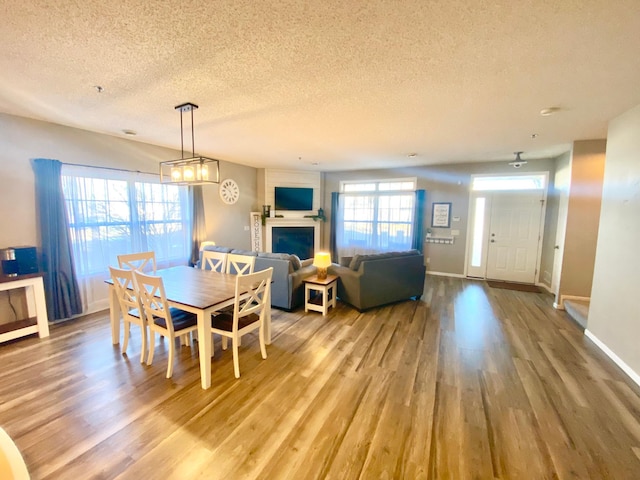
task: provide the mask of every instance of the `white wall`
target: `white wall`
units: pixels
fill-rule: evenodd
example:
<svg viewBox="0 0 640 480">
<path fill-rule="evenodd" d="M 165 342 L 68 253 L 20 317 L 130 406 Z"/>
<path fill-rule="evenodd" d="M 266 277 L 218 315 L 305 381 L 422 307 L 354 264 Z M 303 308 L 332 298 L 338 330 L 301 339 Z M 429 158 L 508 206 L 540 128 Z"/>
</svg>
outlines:
<svg viewBox="0 0 640 480">
<path fill-rule="evenodd" d="M 640 268 L 640 105 L 609 122 L 602 203 L 588 322 L 588 334 L 592 335 L 632 370 L 638 382 L 640 370 L 640 303 L 638 292 Z"/>
</svg>

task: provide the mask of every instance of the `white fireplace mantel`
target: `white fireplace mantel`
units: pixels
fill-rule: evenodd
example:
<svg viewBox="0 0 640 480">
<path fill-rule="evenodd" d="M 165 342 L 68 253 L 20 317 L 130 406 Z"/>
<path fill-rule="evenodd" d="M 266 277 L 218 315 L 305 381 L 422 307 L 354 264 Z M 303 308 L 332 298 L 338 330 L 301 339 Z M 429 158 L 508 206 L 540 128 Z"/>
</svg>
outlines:
<svg viewBox="0 0 640 480">
<path fill-rule="evenodd" d="M 321 223 L 310 218 L 298 217 L 274 217 L 266 219 L 266 227 L 265 225 L 266 232 L 265 251 L 272 252 L 272 227 L 314 227 L 314 242 L 313 249 L 314 253 L 318 251 L 320 243 L 320 229 Z"/>
</svg>

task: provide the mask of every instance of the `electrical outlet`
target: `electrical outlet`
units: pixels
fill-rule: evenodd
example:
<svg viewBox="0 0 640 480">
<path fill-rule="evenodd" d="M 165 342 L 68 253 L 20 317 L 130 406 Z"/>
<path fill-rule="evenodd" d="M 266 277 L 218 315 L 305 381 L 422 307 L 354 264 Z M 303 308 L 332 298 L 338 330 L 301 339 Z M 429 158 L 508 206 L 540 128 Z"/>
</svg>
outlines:
<svg viewBox="0 0 640 480">
<path fill-rule="evenodd" d="M 430 264 L 430 257 L 427 257 L 426 260 L 426 264 Z"/>
<path fill-rule="evenodd" d="M 246 225 L 245 227 L 244 225 L 244 231 L 250 231 L 250 226 Z"/>
</svg>

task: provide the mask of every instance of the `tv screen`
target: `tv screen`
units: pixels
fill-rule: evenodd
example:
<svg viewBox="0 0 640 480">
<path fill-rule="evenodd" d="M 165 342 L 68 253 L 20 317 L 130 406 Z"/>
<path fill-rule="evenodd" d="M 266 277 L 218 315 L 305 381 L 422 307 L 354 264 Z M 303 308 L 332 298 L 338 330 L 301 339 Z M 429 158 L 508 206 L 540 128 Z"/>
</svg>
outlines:
<svg viewBox="0 0 640 480">
<path fill-rule="evenodd" d="M 275 187 L 275 210 L 286 210 L 309 211 L 313 210 L 313 188 Z"/>
</svg>

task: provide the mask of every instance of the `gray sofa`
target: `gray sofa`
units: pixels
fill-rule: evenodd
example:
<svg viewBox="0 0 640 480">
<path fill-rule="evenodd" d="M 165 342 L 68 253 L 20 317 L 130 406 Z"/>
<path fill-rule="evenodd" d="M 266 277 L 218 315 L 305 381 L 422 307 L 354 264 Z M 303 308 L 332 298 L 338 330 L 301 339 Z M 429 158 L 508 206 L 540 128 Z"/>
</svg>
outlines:
<svg viewBox="0 0 640 480">
<path fill-rule="evenodd" d="M 343 257 L 340 262 L 329 267 L 329 273 L 339 276 L 337 296 L 344 302 L 349 303 L 360 311 L 386 304 L 421 296 L 424 290 L 425 270 L 423 255 L 416 250 L 401 252 L 391 252 L 368 255 L 356 255 L 352 257 Z"/>
<path fill-rule="evenodd" d="M 303 279 L 316 274 L 317 269 L 312 265 L 313 259 L 300 260 L 297 256 L 283 253 L 273 253 L 259 252 L 235 249 L 228 247 L 206 245 L 203 250 L 211 250 L 228 253 L 256 256 L 254 271 L 258 271 L 273 267 L 273 282 L 271 286 L 271 306 L 288 310 L 292 310 L 304 304 L 304 288 Z"/>
</svg>

